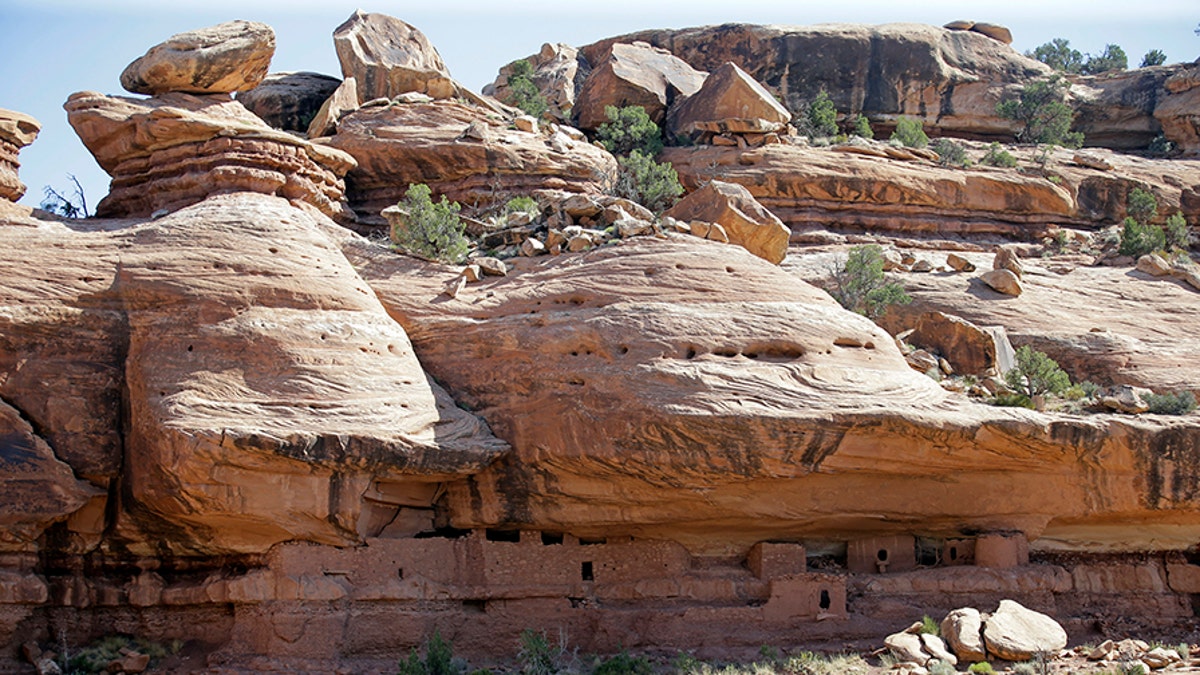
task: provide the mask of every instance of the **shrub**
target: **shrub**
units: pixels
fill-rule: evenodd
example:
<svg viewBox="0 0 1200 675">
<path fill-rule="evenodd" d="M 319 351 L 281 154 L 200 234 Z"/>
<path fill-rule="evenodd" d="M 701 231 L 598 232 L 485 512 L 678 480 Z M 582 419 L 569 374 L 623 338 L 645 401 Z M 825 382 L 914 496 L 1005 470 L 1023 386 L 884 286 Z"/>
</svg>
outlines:
<svg viewBox="0 0 1200 675">
<path fill-rule="evenodd" d="M 1142 397 L 1144 401 L 1149 407 L 1149 412 L 1156 414 L 1169 415 L 1182 415 L 1190 413 L 1196 409 L 1198 403 L 1190 390 L 1173 394 L 1150 394 Z"/>
<path fill-rule="evenodd" d="M 592 672 L 592 675 L 651 675 L 653 670 L 648 660 L 644 657 L 633 657 L 623 650 L 621 653 L 601 661 Z"/>
<path fill-rule="evenodd" d="M 938 163 L 943 166 L 954 166 L 965 167 L 971 164 L 962 145 L 952 140 L 945 138 L 938 138 L 929 146 L 937 153 L 939 157 Z"/>
<path fill-rule="evenodd" d="M 873 319 L 881 315 L 890 304 L 908 304 L 911 299 L 900 284 L 886 281 L 883 271 L 882 249 L 879 245 L 871 244 L 851 248 L 844 266 L 833 273 L 833 288 L 829 293 L 845 308 Z"/>
<path fill-rule="evenodd" d="M 1023 126 L 1017 134 L 1017 140 L 1022 142 L 1063 145 L 1067 147 L 1080 147 L 1083 142 L 1083 134 L 1069 131 L 1075 114 L 1065 101 L 1066 84 L 1057 76 L 1050 79 L 1034 82 L 1024 87 L 1017 99 L 1009 99 L 998 104 L 996 110 L 998 116 L 1018 122 Z"/>
<path fill-rule="evenodd" d="M 448 202 L 444 195 L 438 203 L 432 201 L 430 188 L 424 184 L 411 184 L 399 205 L 404 214 L 403 223 L 392 226 L 391 239 L 395 245 L 419 256 L 454 263 L 460 262 L 468 253 L 468 241 L 464 234 L 464 226 L 458 215 L 461 207 L 458 203 Z"/>
<path fill-rule="evenodd" d="M 1175 149 L 1175 144 L 1168 140 L 1164 134 L 1160 133 L 1154 137 L 1148 146 L 1147 151 L 1153 155 L 1164 156 L 1172 153 Z"/>
<path fill-rule="evenodd" d="M 907 116 L 901 116 L 897 122 L 895 130 L 892 135 L 891 139 L 898 139 L 905 147 L 916 148 L 923 148 L 927 146 L 929 142 L 928 137 L 923 130 L 921 121 Z"/>
<path fill-rule="evenodd" d="M 1143 68 L 1153 66 L 1163 65 L 1167 59 L 1165 53 L 1158 49 L 1152 49 L 1145 54 L 1141 62 L 1139 67 Z"/>
<path fill-rule="evenodd" d="M 526 629 L 520 634 L 520 649 L 518 653 L 518 658 L 522 675 L 552 675 L 558 671 L 556 654 L 544 633 Z"/>
<path fill-rule="evenodd" d="M 630 106 L 618 108 L 613 106 L 606 106 L 605 113 L 608 120 L 599 127 L 595 136 L 608 151 L 619 157 L 629 155 L 636 150 L 650 157 L 656 156 L 663 149 L 663 142 L 659 128 L 641 106 Z"/>
<path fill-rule="evenodd" d="M 1108 44 L 1100 55 L 1096 56 L 1089 55 L 1082 68 L 1083 74 L 1097 74 L 1112 71 L 1125 70 L 1128 66 L 1128 58 L 1122 48 L 1115 44 Z"/>
<path fill-rule="evenodd" d="M 616 195 L 638 202 L 658 215 L 674 204 L 683 191 L 676 172 L 670 163 L 656 163 L 652 156 L 635 149 L 628 156 L 619 159 L 619 169 L 614 191 Z"/>
<path fill-rule="evenodd" d="M 1166 237 L 1162 228 L 1151 225 L 1143 225 L 1131 217 L 1127 217 L 1124 221 L 1118 252 L 1122 255 L 1137 257 L 1166 248 Z"/>
<path fill-rule="evenodd" d="M 540 207 L 536 200 L 528 196 L 518 196 L 507 201 L 504 207 L 504 212 L 507 214 L 520 212 L 529 214 L 536 217 L 541 213 Z"/>
<path fill-rule="evenodd" d="M 1005 375 L 1006 384 L 1017 393 L 1030 397 L 1048 394 L 1062 394 L 1071 384 L 1069 376 L 1061 369 L 1057 363 L 1042 352 L 1034 350 L 1027 345 L 1016 349 L 1016 366 Z"/>
<path fill-rule="evenodd" d="M 1025 55 L 1036 59 L 1050 66 L 1056 70 L 1067 73 L 1080 73 L 1083 65 L 1083 55 L 1077 50 L 1070 48 L 1068 39 L 1056 38 L 1051 41 L 1037 47 Z"/>
<path fill-rule="evenodd" d="M 921 633 L 925 634 L 936 635 L 934 636 L 940 635 L 940 627 L 937 621 L 927 615 L 922 616 L 921 629 Z"/>
<path fill-rule="evenodd" d="M 1186 220 L 1181 212 L 1177 212 L 1166 219 L 1164 230 L 1167 248 L 1187 251 L 1191 244 L 1191 236 L 1188 224 Z"/>
<path fill-rule="evenodd" d="M 408 659 L 400 661 L 399 668 L 399 675 L 455 675 L 461 671 L 453 663 L 452 647 L 449 643 L 442 639 L 439 632 L 435 631 L 433 635 L 426 643 L 426 655 L 423 661 L 414 647 L 410 653 Z"/>
<path fill-rule="evenodd" d="M 533 79 L 533 67 L 527 59 L 523 59 L 513 64 L 511 73 L 506 80 L 509 91 L 507 102 L 536 118 L 540 118 L 548 109 L 548 103 Z"/>
<path fill-rule="evenodd" d="M 804 131 L 808 136 L 817 137 L 832 137 L 837 135 L 838 131 L 836 121 L 837 111 L 827 92 L 823 88 L 814 99 L 808 104 L 805 116 L 805 127 Z"/>
<path fill-rule="evenodd" d="M 83 188 L 75 175 L 67 174 L 68 180 L 75 186 L 70 196 L 64 195 L 48 185 L 43 187 L 43 199 L 39 205 L 40 209 L 68 218 L 86 218 L 90 215 L 88 210 L 86 198 Z"/>
<path fill-rule="evenodd" d="M 1134 188 L 1129 194 L 1127 198 L 1126 211 L 1128 216 L 1132 217 L 1141 222 L 1146 222 L 1153 218 L 1157 213 L 1158 206 L 1157 201 L 1152 193 L 1141 188 Z"/>
<path fill-rule="evenodd" d="M 945 661 L 939 660 L 933 660 L 930 663 L 928 668 L 930 675 L 956 675 L 957 671 L 952 665 Z"/>
<path fill-rule="evenodd" d="M 874 133 L 868 118 L 862 115 L 854 115 L 848 121 L 851 131 L 851 135 L 858 136 L 864 138 L 870 139 L 874 138 Z"/>
<path fill-rule="evenodd" d="M 968 672 L 977 675 L 990 675 L 996 672 L 989 662 L 983 661 L 985 662 L 974 663 L 968 668 Z"/>
<path fill-rule="evenodd" d="M 981 161 L 985 165 L 1008 168 L 1015 167 L 1017 163 L 1017 159 L 997 142 L 992 142 Z"/>
<path fill-rule="evenodd" d="M 1019 407 L 1031 409 L 1035 407 L 1030 397 L 1024 394 L 1016 393 L 999 393 L 992 399 L 991 404 L 1000 407 Z"/>
</svg>

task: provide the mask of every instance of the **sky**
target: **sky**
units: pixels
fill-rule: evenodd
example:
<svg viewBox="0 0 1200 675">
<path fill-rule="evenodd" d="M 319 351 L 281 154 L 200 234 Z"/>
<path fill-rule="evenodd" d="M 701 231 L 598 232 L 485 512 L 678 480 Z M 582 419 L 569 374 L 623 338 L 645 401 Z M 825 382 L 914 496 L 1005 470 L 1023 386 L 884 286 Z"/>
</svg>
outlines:
<svg viewBox="0 0 1200 675">
<path fill-rule="evenodd" d="M 124 96 L 118 77 L 127 64 L 173 34 L 236 19 L 262 21 L 275 28 L 277 48 L 271 72 L 306 70 L 340 76 L 331 32 L 357 9 L 393 15 L 414 25 L 430 38 L 455 78 L 475 90 L 494 79 L 498 67 L 536 52 L 545 41 L 581 46 L 607 37 L 649 28 L 677 28 L 733 22 L 804 25 L 833 22 L 873 24 L 911 22 L 941 25 L 956 18 L 999 23 L 1012 29 L 1015 49 L 1024 52 L 1060 36 L 1081 52 L 1097 54 L 1110 42 L 1122 46 L 1134 67 L 1149 49 L 1162 49 L 1170 63 L 1195 61 L 1200 54 L 1200 4 L 1195 0 L 1036 0 L 921 0 L 828 0 L 818 3 L 805 0 L 606 0 L 597 3 L 568 0 L 425 0 L 419 3 L 315 0 L 0 0 L 0 107 L 31 114 L 44 125 L 37 142 L 22 151 L 20 177 L 29 188 L 21 203 L 37 206 L 47 184 L 66 191 L 69 173 L 82 182 L 91 210 L 108 191 L 108 179 L 68 125 L 62 104 L 72 92 L 87 90 Z"/>
</svg>

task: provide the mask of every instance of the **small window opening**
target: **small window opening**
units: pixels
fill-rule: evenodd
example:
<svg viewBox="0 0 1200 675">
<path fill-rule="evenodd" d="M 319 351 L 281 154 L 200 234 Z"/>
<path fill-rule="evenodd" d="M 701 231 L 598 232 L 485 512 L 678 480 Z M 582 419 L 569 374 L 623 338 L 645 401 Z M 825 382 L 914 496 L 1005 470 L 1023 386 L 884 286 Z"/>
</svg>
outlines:
<svg viewBox="0 0 1200 675">
<path fill-rule="evenodd" d="M 541 541 L 543 545 L 562 545 L 564 541 L 564 536 L 560 533 L 555 533 L 541 532 Z"/>
<path fill-rule="evenodd" d="M 581 577 L 583 581 L 594 581 L 594 577 L 593 562 L 589 561 L 586 561 L 581 563 Z"/>
<path fill-rule="evenodd" d="M 885 549 L 880 549 L 877 553 L 877 560 L 881 562 L 886 562 L 888 559 L 888 551 Z"/>
<path fill-rule="evenodd" d="M 820 598 L 819 605 L 820 609 L 824 610 L 828 610 L 831 606 L 831 600 L 830 595 L 828 591 L 823 589 L 820 593 Z"/>
<path fill-rule="evenodd" d="M 517 543 L 520 541 L 520 530 L 500 530 L 488 528 L 485 533 L 485 537 L 487 541 Z"/>
</svg>

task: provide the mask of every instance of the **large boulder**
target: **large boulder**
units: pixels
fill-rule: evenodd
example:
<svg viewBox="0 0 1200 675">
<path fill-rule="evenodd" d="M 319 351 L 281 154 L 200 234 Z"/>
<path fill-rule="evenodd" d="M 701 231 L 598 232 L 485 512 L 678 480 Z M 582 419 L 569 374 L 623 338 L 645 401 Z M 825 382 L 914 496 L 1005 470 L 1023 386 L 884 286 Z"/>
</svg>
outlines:
<svg viewBox="0 0 1200 675">
<path fill-rule="evenodd" d="M 960 317 L 939 312 L 926 312 L 920 316 L 913 333 L 908 337 L 908 341 L 917 346 L 936 351 L 952 365 L 955 373 L 980 376 L 989 369 L 997 367 L 997 345 L 993 334 Z"/>
<path fill-rule="evenodd" d="M 940 624 L 940 633 L 961 662 L 977 662 L 986 660 L 987 656 L 982 636 L 983 621 L 979 611 L 969 607 L 952 610 Z"/>
<path fill-rule="evenodd" d="M 267 24 L 238 20 L 202 29 L 178 34 L 155 46 L 127 66 L 120 76 L 122 86 L 131 93 L 154 95 L 170 92 L 181 92 L 197 94 L 226 93 L 250 90 L 259 84 L 266 75 L 275 49 L 275 33 Z"/>
<path fill-rule="evenodd" d="M 1166 95 L 1162 97 L 1154 109 L 1154 117 L 1162 127 L 1163 134 L 1186 154 L 1191 155 L 1200 154 L 1200 111 L 1200 81 L 1200 64 L 1181 67 L 1179 71 L 1171 75 L 1164 83 Z"/>
<path fill-rule="evenodd" d="M 539 52 L 527 58 L 533 70 L 532 80 L 546 101 L 549 112 L 560 120 L 571 120 L 577 91 L 582 85 L 589 70 L 586 63 L 581 63 L 577 48 L 561 43 L 555 44 L 545 43 Z M 502 67 L 493 83 L 485 86 L 483 93 L 505 102 L 512 96 L 507 80 L 514 73 L 515 61 Z"/>
<path fill-rule="evenodd" d="M 273 129 L 239 103 L 224 96 L 198 96 L 174 92 L 148 99 L 110 97 L 92 91 L 73 94 L 64 105 L 71 125 L 102 168 L 112 176 L 110 192 L 99 204 L 95 213 L 102 216 L 150 215 L 158 210 L 179 208 L 215 193 L 242 190 L 277 195 L 309 204 L 332 217 L 351 218 L 343 202 L 343 177 L 354 164 L 353 158 L 338 150 L 309 142 L 292 134 Z"/>
<path fill-rule="evenodd" d="M 730 243 L 737 244 L 753 254 L 778 265 L 786 256 L 790 232 L 777 217 L 757 202 L 747 189 L 740 185 L 714 180 L 683 198 L 663 215 L 687 222 L 695 220 L 719 224 L 724 228 Z"/>
<path fill-rule="evenodd" d="M 763 87 L 734 63 L 728 62 L 715 69 L 696 93 L 688 97 L 669 113 L 668 126 L 675 134 L 693 135 L 699 132 L 720 133 L 767 133 L 782 131 L 791 120 L 791 114 Z"/>
<path fill-rule="evenodd" d="M 34 118 L 26 114 L 10 110 L 0 109 L 0 198 L 16 201 L 25 193 L 25 186 L 19 181 L 18 170 L 20 165 L 18 157 L 21 148 L 28 146 L 35 140 L 41 128 L 40 123 Z"/>
<path fill-rule="evenodd" d="M 499 203 L 537 189 L 564 189 L 576 192 L 601 192 L 616 169 L 616 160 L 603 149 L 557 132 L 549 136 L 510 129 L 506 123 L 488 116 L 478 107 L 454 101 L 436 101 L 363 108 L 341 118 L 335 135 L 328 141 L 331 147 L 347 152 L 357 160 L 357 166 L 347 178 L 351 205 L 365 217 L 376 216 L 384 208 L 400 200 L 411 183 L 427 183 L 435 193 L 469 206 Z"/>
<path fill-rule="evenodd" d="M 980 275 L 979 280 L 992 289 L 1000 293 L 1011 296 L 1021 296 L 1023 289 L 1019 277 L 1008 269 L 994 269 Z"/>
<path fill-rule="evenodd" d="M 1039 655 L 1055 655 L 1068 644 L 1067 634 L 1058 622 L 1047 615 L 1028 609 L 1013 600 L 1002 600 L 997 611 L 988 616 L 984 623 L 983 636 L 988 653 L 994 657 L 1009 661 L 1028 661 Z"/>
<path fill-rule="evenodd" d="M 344 78 L 356 78 L 360 103 L 378 98 L 392 98 L 408 92 L 424 93 L 437 99 L 455 97 L 457 87 L 437 50 L 421 31 L 400 19 L 377 13 L 366 13 L 359 10 L 333 32 L 334 43 Z"/>
<path fill-rule="evenodd" d="M 642 106 L 654 121 L 661 122 L 668 108 L 678 99 L 696 93 L 703 84 L 706 74 L 693 68 L 667 51 L 644 43 L 635 42 L 631 44 L 613 44 L 603 58 L 592 61 L 593 69 L 578 94 L 575 107 L 575 117 L 580 128 L 594 130 L 607 121 L 605 107 Z"/>
<path fill-rule="evenodd" d="M 341 80 L 330 76 L 311 72 L 270 73 L 256 88 L 237 94 L 237 100 L 273 128 L 289 131 L 306 132 L 321 106 L 341 84 Z"/>
</svg>

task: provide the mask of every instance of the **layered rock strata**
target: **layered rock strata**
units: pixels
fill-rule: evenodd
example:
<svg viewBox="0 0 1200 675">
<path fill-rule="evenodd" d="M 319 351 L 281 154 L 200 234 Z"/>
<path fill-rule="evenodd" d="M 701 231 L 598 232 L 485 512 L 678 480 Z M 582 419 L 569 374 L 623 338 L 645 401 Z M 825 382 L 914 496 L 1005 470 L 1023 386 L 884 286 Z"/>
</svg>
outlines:
<svg viewBox="0 0 1200 675">
<path fill-rule="evenodd" d="M 16 201 L 25 193 L 25 186 L 19 181 L 18 170 L 20 165 L 18 156 L 21 149 L 33 143 L 41 128 L 40 123 L 31 116 L 15 111 L 0 109 L 0 198 Z"/>
</svg>

